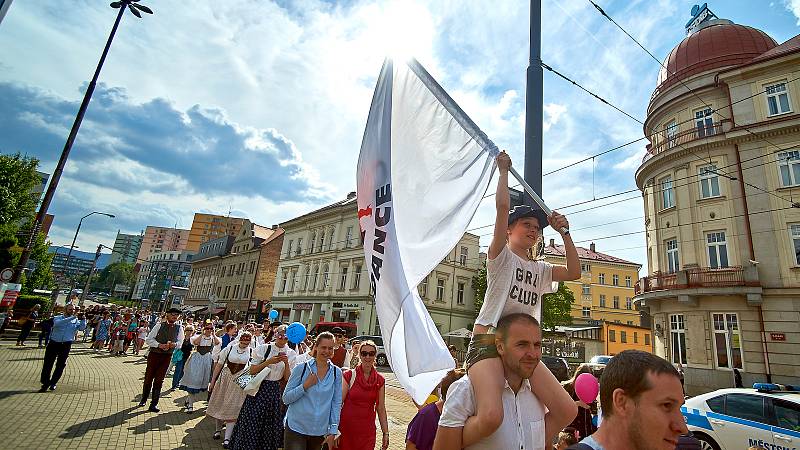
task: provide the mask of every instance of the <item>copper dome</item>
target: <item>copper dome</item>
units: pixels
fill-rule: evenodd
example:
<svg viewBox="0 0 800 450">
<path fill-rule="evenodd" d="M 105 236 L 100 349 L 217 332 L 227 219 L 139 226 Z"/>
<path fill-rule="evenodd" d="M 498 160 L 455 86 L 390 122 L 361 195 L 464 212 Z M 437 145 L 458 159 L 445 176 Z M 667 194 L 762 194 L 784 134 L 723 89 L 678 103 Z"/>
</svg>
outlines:
<svg viewBox="0 0 800 450">
<path fill-rule="evenodd" d="M 746 26 L 734 24 L 726 20 L 716 20 L 683 39 L 670 53 L 665 61 L 666 70 L 662 67 L 658 79 L 658 89 L 662 90 L 693 75 L 711 70 L 743 64 L 777 46 L 776 42 L 768 35 L 760 30 Z"/>
</svg>

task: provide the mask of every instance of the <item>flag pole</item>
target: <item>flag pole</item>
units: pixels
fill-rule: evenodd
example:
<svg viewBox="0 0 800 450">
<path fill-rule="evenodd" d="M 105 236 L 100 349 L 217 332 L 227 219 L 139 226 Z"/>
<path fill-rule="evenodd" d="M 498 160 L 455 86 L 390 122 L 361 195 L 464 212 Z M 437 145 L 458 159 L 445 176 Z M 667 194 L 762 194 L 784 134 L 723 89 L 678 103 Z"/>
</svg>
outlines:
<svg viewBox="0 0 800 450">
<path fill-rule="evenodd" d="M 544 202 L 541 198 L 525 180 L 513 167 L 509 167 L 509 172 L 515 177 L 522 186 L 526 192 L 530 195 L 533 200 L 542 210 L 548 217 L 552 215 L 552 211 Z M 569 233 L 569 229 L 563 226 L 560 231 L 567 236 Z"/>
<path fill-rule="evenodd" d="M 543 131 L 543 70 L 541 64 L 541 0 L 530 0 L 530 39 L 529 64 L 526 74 L 526 107 L 524 177 L 531 189 L 526 189 L 534 200 L 537 199 L 530 192 L 535 192 L 541 201 L 542 187 Z M 543 202 L 535 202 L 544 208 Z"/>
</svg>

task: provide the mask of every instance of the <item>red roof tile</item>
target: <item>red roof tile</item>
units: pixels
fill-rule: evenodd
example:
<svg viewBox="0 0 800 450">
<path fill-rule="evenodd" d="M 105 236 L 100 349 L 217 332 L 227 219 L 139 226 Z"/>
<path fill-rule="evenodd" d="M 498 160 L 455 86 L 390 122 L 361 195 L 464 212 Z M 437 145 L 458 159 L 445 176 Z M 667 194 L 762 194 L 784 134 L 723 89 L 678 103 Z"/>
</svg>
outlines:
<svg viewBox="0 0 800 450">
<path fill-rule="evenodd" d="M 616 263 L 618 264 L 635 265 L 641 268 L 641 264 L 625 260 L 609 255 L 601 253 L 585 248 L 576 246 L 579 258 L 583 260 L 592 260 L 600 262 Z M 551 246 L 549 245 L 545 247 L 545 255 L 564 257 L 565 255 L 565 250 L 563 245 L 555 244 Z"/>
</svg>

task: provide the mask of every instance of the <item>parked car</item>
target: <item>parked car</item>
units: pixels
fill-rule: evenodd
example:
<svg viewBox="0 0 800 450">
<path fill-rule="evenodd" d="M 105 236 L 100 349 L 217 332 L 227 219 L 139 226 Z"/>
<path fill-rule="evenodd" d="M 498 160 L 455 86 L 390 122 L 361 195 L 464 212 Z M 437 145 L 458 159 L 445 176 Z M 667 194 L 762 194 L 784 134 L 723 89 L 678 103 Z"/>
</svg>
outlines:
<svg viewBox="0 0 800 450">
<path fill-rule="evenodd" d="M 387 356 L 383 344 L 383 340 L 382 336 L 366 335 L 360 335 L 352 338 L 348 340 L 348 348 L 351 348 L 354 341 L 363 342 L 369 340 L 373 341 L 377 345 L 376 366 L 387 366 L 389 365 Z"/>
<path fill-rule="evenodd" d="M 800 392 L 794 391 L 795 387 L 764 383 L 757 383 L 751 388 L 734 388 L 722 389 L 690 398 L 681 409 L 689 429 L 695 437 L 701 440 L 702 450 L 735 450 L 753 447 L 769 449 L 792 449 L 800 447 Z"/>
<path fill-rule="evenodd" d="M 595 355 L 589 360 L 588 364 L 592 370 L 593 375 L 598 378 L 602 375 L 603 371 L 610 360 L 611 360 L 612 356 L 604 355 Z"/>
<path fill-rule="evenodd" d="M 541 357 L 541 362 L 545 364 L 548 368 L 558 380 L 559 382 L 567 380 L 570 378 L 570 374 L 569 365 L 567 361 L 563 358 L 551 356 L 543 355 Z"/>
</svg>

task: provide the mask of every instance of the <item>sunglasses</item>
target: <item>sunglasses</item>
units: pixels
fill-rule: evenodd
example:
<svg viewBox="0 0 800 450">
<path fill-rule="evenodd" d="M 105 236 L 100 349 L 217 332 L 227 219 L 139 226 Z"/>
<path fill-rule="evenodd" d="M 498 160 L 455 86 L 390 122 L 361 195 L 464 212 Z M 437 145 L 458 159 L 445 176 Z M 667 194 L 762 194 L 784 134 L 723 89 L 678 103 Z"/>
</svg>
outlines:
<svg viewBox="0 0 800 450">
<path fill-rule="evenodd" d="M 360 353 L 361 357 L 372 357 L 376 356 L 376 351 L 361 351 Z"/>
<path fill-rule="evenodd" d="M 284 333 L 276 333 L 276 338 L 285 338 L 288 336 Z"/>
</svg>

